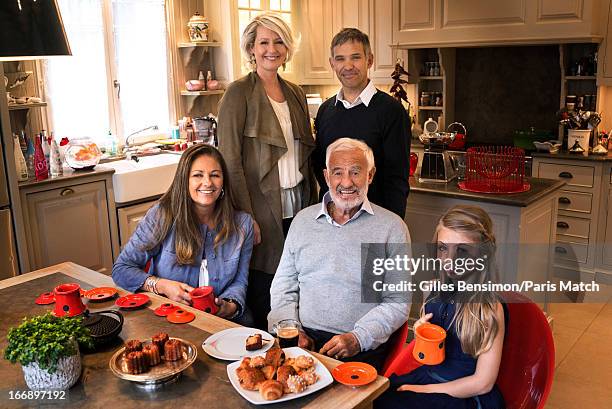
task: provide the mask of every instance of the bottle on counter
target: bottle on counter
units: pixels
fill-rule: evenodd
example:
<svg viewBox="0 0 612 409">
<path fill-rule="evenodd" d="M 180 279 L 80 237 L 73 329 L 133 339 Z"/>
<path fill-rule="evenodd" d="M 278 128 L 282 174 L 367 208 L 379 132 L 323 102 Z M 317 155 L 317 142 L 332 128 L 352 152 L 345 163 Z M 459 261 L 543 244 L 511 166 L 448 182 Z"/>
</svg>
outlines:
<svg viewBox="0 0 612 409">
<path fill-rule="evenodd" d="M 62 162 L 59 150 L 59 148 L 55 139 L 51 139 L 50 158 L 50 172 L 52 177 L 56 177 L 63 176 L 63 171 Z"/>
<path fill-rule="evenodd" d="M 27 167 L 29 177 L 34 177 L 35 175 L 35 170 L 34 159 L 35 151 L 33 139 L 32 137 L 28 137 L 24 135 L 26 139 L 27 148 L 25 156 Z"/>
<path fill-rule="evenodd" d="M 28 176 L 27 165 L 21 149 L 19 138 L 18 134 L 14 134 L 14 152 L 16 167 L 18 181 L 24 181 L 28 180 Z"/>
<path fill-rule="evenodd" d="M 50 145 L 47 136 L 46 131 L 43 129 L 41 132 L 41 142 L 42 148 L 45 158 L 47 165 L 48 166 L 49 166 L 50 160 Z"/>
<path fill-rule="evenodd" d="M 39 181 L 47 179 L 49 177 L 48 166 L 43 149 L 42 137 L 40 138 L 36 138 L 35 145 L 34 163 L 35 167 L 35 172 L 36 180 Z"/>
</svg>

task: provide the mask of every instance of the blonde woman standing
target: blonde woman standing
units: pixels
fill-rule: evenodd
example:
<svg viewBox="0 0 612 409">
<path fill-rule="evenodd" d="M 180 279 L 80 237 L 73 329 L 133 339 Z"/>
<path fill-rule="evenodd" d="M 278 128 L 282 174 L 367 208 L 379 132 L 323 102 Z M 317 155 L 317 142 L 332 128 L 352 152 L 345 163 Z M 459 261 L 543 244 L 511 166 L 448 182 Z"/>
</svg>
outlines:
<svg viewBox="0 0 612 409">
<path fill-rule="evenodd" d="M 219 148 L 227 162 L 234 195 L 239 206 L 253 216 L 255 232 L 255 244 L 250 271 L 247 303 L 253 312 L 257 326 L 265 329 L 267 325 L 266 316 L 270 309 L 270 285 L 281 257 L 285 237 L 292 219 L 299 211 L 316 201 L 316 184 L 311 168 L 310 157 L 314 147 L 305 95 L 300 87 L 285 80 L 278 74 L 278 70 L 289 62 L 295 51 L 295 41 L 288 25 L 277 14 L 265 13 L 254 18 L 244 30 L 241 40 L 241 49 L 252 70 L 248 75 L 230 84 L 220 102 L 218 130 Z"/>
<path fill-rule="evenodd" d="M 486 291 L 471 292 L 457 292 L 432 293 L 423 307 L 422 316 L 414 325 L 415 330 L 426 321 L 443 327 L 447 333 L 445 348 L 446 357 L 442 363 L 437 365 L 423 365 L 402 376 L 391 375 L 389 389 L 374 402 L 374 408 L 424 407 L 437 409 L 452 408 L 504 409 L 505 405 L 501 392 L 495 384 L 500 366 L 505 332 L 506 311 L 497 293 Z M 494 278 L 495 272 L 494 258 L 496 245 L 491 218 L 483 209 L 475 206 L 454 206 L 440 220 L 434 236 L 438 256 L 444 263 L 445 269 L 440 272 L 440 281 L 456 286 L 459 281 L 471 283 L 485 283 Z M 456 263 L 446 263 L 451 260 L 486 257 L 491 268 L 464 270 L 451 267 Z"/>
</svg>

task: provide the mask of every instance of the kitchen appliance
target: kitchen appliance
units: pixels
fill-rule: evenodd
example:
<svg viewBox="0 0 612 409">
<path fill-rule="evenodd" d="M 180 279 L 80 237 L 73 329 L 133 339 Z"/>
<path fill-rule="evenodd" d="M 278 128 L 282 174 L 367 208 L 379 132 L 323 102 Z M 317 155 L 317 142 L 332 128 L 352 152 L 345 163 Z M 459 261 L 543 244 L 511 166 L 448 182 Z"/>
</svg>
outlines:
<svg viewBox="0 0 612 409">
<path fill-rule="evenodd" d="M 430 117 L 424 124 L 424 133 L 419 136 L 420 141 L 425 145 L 425 149 L 421 166 L 421 170 L 419 178 L 419 182 L 447 183 L 456 178 L 456 170 L 451 156 L 447 150 L 448 145 L 454 140 L 457 132 L 438 132 L 438 123 Z"/>
<path fill-rule="evenodd" d="M 218 143 L 216 136 L 217 122 L 215 117 L 211 113 L 207 116 L 203 117 L 197 117 L 193 119 L 193 123 L 195 135 L 195 139 L 216 147 Z"/>
</svg>

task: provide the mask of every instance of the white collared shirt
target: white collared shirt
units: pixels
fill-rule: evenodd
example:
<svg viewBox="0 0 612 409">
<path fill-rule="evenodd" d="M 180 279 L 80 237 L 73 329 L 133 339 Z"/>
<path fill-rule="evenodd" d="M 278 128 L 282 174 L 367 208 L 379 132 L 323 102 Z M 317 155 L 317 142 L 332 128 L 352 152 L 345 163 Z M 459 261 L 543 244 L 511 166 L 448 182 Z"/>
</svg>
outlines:
<svg viewBox="0 0 612 409">
<path fill-rule="evenodd" d="M 346 109 L 350 109 L 362 103 L 367 107 L 369 104 L 373 96 L 376 94 L 377 90 L 372 81 L 370 79 L 367 85 L 356 99 L 351 103 L 344 99 L 344 93 L 342 89 L 341 89 L 336 96 L 336 105 L 339 100 L 343 104 Z"/>
<path fill-rule="evenodd" d="M 328 190 L 324 195 L 321 205 L 321 209 L 315 217 L 315 220 L 321 217 L 321 216 L 325 216 L 328 223 L 335 227 L 340 227 L 344 226 L 335 221 L 328 211 L 328 204 L 332 201 L 330 192 Z M 374 215 L 374 213 L 371 204 L 366 196 L 360 208 L 344 225 L 356 219 L 364 212 Z"/>
</svg>

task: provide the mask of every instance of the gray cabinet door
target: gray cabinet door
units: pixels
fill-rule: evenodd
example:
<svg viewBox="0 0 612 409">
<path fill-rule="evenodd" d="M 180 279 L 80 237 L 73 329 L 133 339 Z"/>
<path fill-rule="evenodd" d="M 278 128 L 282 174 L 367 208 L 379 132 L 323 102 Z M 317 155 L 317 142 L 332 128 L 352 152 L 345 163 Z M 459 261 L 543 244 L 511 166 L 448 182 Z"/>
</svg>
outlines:
<svg viewBox="0 0 612 409">
<path fill-rule="evenodd" d="M 71 261 L 83 266 L 103 273 L 110 274 L 113 262 L 106 190 L 104 180 L 90 183 L 28 194 L 26 198 L 27 214 L 29 221 L 29 240 L 31 244 L 31 269 L 37 269 L 67 261 Z"/>
</svg>

